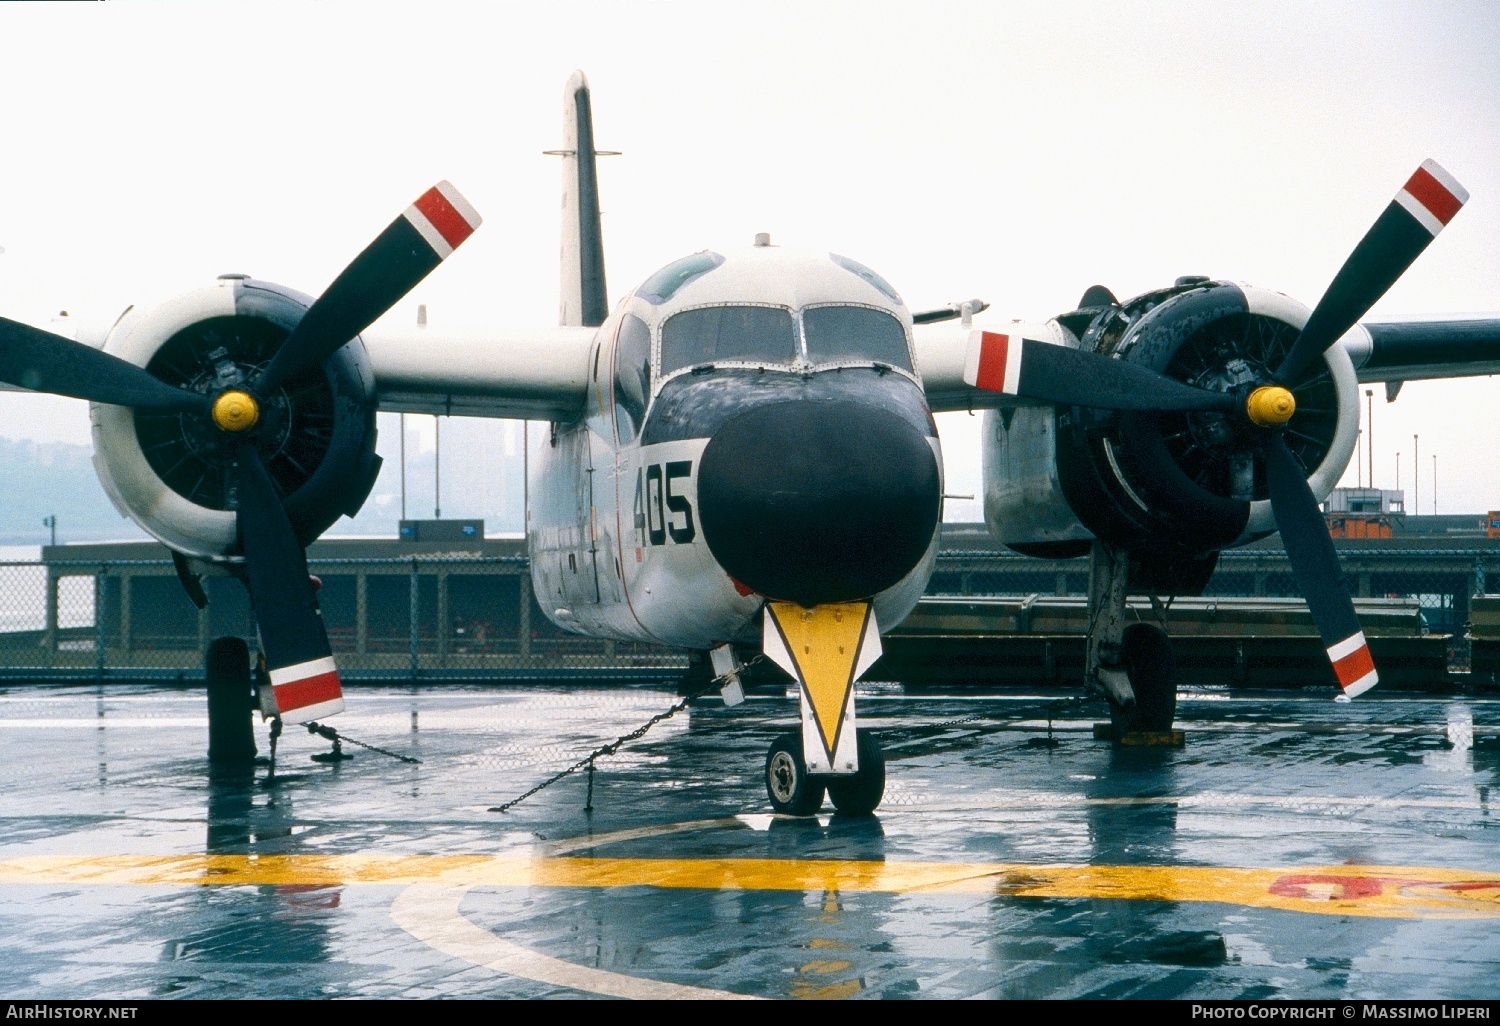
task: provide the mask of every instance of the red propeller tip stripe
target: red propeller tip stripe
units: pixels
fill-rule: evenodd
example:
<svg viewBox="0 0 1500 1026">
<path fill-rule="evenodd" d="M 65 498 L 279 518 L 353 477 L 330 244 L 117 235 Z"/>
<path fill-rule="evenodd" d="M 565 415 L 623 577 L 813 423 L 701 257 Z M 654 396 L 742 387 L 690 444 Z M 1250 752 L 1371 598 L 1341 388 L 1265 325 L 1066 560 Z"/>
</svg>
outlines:
<svg viewBox="0 0 1500 1026">
<path fill-rule="evenodd" d="M 340 681 L 334 661 L 330 656 L 268 671 L 279 714 L 285 722 L 298 723 L 321 718 L 342 711 L 344 706 Z"/>
<path fill-rule="evenodd" d="M 475 231 L 482 221 L 478 213 L 450 183 L 443 181 L 427 191 L 405 212 L 405 216 L 434 250 L 440 259 L 445 259 Z"/>
<path fill-rule="evenodd" d="M 1440 233 L 1467 201 L 1470 194 L 1444 169 L 1433 160 L 1425 160 L 1394 199 L 1434 236 Z"/>
<path fill-rule="evenodd" d="M 1360 695 L 1376 685 L 1378 678 L 1365 637 L 1361 631 L 1326 649 L 1343 692 L 1350 697 Z"/>
<path fill-rule="evenodd" d="M 969 355 L 964 375 L 966 382 L 979 389 L 1006 394 L 1016 394 L 1019 384 L 1024 341 L 1021 337 L 976 330 L 970 336 Z"/>
</svg>

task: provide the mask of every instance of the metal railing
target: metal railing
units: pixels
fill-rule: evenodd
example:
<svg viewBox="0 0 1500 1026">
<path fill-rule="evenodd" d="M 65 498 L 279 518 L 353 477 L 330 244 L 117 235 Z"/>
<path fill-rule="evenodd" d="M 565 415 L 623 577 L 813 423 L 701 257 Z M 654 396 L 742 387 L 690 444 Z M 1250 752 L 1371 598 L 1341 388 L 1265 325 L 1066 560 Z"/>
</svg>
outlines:
<svg viewBox="0 0 1500 1026">
<path fill-rule="evenodd" d="M 690 656 L 677 649 L 588 638 L 562 631 L 546 617 L 532 593 L 529 563 L 523 556 L 425 556 L 310 560 L 309 569 L 323 581 L 319 603 L 336 657 L 346 680 L 675 679 L 689 670 Z M 188 599 L 169 560 L 0 562 L 0 676 L 16 679 L 200 679 L 204 649 L 211 638 L 230 634 L 255 639 L 247 594 L 238 581 L 228 577 L 205 578 L 210 607 L 200 611 Z M 1415 598 L 1430 632 L 1453 637 L 1452 665 L 1461 669 L 1468 660 L 1472 595 L 1500 590 L 1500 550 L 1446 549 L 1397 550 L 1375 548 L 1340 551 L 1352 594 L 1364 597 Z M 1040 560 L 1000 550 L 951 550 L 940 553 L 929 595 L 1078 595 L 1087 585 L 1087 560 Z M 1297 587 L 1283 553 L 1275 550 L 1237 550 L 1224 553 L 1205 593 L 1212 596 L 1296 597 Z"/>
<path fill-rule="evenodd" d="M 592 639 L 562 631 L 546 618 L 533 597 L 527 559 L 514 557 L 419 557 L 309 560 L 309 570 L 322 581 L 319 600 L 331 644 L 345 680 L 546 678 L 671 679 L 687 670 L 688 654 L 663 647 Z M 0 563 L 0 674 L 7 676 L 185 678 L 201 677 L 202 653 L 211 637 L 256 635 L 247 594 L 238 581 L 227 577 L 204 578 L 209 607 L 200 611 L 189 600 L 169 560 L 69 561 Z"/>
</svg>

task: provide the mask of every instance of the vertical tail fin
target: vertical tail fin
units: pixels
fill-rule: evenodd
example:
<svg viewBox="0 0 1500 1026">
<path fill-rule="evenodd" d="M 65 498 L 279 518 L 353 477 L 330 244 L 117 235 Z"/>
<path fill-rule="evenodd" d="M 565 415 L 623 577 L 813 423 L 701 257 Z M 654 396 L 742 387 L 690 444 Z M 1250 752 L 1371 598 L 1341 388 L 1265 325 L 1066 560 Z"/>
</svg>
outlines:
<svg viewBox="0 0 1500 1026">
<path fill-rule="evenodd" d="M 565 88 L 563 129 L 564 149 L 548 152 L 562 157 L 562 204 L 559 324 L 566 326 L 595 326 L 603 323 L 608 313 L 598 189 L 598 181 L 589 84 L 582 70 L 573 72 Z"/>
</svg>

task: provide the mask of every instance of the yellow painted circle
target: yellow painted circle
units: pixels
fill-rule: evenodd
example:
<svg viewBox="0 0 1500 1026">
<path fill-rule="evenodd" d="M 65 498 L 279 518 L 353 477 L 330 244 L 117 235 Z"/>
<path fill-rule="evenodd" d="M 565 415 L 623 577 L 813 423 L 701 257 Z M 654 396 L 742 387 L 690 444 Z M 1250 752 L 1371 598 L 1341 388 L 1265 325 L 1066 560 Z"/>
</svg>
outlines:
<svg viewBox="0 0 1500 1026">
<path fill-rule="evenodd" d="M 215 423 L 219 428 L 227 432 L 237 433 L 247 430 L 256 424 L 259 413 L 258 406 L 253 397 L 243 391 L 227 391 L 219 396 L 214 402 L 212 409 L 212 416 Z"/>
<path fill-rule="evenodd" d="M 1268 428 L 1280 426 L 1288 422 L 1296 411 L 1295 398 L 1289 390 L 1279 386 L 1262 386 L 1251 392 L 1246 401 L 1246 411 L 1251 421 L 1259 426 Z"/>
</svg>

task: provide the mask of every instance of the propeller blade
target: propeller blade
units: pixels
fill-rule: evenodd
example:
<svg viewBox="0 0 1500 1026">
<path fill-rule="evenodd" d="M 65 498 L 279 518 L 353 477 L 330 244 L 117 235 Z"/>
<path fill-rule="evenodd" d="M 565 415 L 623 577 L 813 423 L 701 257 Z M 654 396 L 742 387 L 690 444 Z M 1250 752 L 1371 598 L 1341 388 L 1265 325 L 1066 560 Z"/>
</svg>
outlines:
<svg viewBox="0 0 1500 1026">
<path fill-rule="evenodd" d="M 1425 160 L 1354 249 L 1311 314 L 1300 335 L 1273 377 L 1284 385 L 1299 381 L 1306 370 L 1336 341 L 1356 323 L 1379 300 L 1467 202 L 1469 193 L 1435 161 Z"/>
<path fill-rule="evenodd" d="M 1352 698 L 1374 687 L 1379 680 L 1352 603 L 1324 517 L 1300 467 L 1279 431 L 1268 434 L 1263 447 L 1266 459 L 1268 488 L 1274 516 L 1293 570 L 1344 694 Z"/>
<path fill-rule="evenodd" d="M 1164 411 L 1232 411 L 1240 407 L 1241 400 L 1234 395 L 1206 390 L 1180 382 L 1143 367 L 1107 356 L 1011 335 L 976 330 L 971 334 L 963 379 L 975 388 L 1063 405 L 1119 410 Z"/>
<path fill-rule="evenodd" d="M 85 344 L 16 321 L 0 318 L 0 380 L 26 389 L 141 409 L 206 413 L 210 402 L 205 396 L 166 384 L 140 367 Z"/>
<path fill-rule="evenodd" d="M 348 265 L 313 304 L 270 362 L 255 389 L 263 396 L 272 392 L 284 381 L 306 367 L 319 365 L 393 306 L 461 245 L 481 223 L 481 217 L 454 187 L 444 180 L 423 194 Z"/>
<path fill-rule="evenodd" d="M 291 725 L 335 714 L 344 708 L 341 685 L 308 570 L 305 555 L 261 457 L 252 444 L 241 445 L 237 452 L 238 528 L 246 565 L 248 586 L 277 707 L 283 721 Z"/>
</svg>

